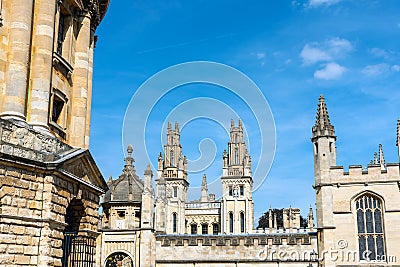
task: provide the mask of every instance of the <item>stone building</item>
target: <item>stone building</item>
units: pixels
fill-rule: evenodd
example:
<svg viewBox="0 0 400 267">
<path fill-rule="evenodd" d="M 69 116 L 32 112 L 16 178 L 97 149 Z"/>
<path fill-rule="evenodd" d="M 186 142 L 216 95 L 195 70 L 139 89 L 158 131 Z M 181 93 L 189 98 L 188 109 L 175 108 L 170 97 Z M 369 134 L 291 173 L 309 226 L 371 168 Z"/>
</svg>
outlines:
<svg viewBox="0 0 400 267">
<path fill-rule="evenodd" d="M 152 172 L 149 164 L 144 175 L 144 179 L 140 179 L 136 174 L 132 156 L 133 148 L 129 145 L 122 174 L 115 181 L 111 177 L 108 183 L 109 188 L 102 203 L 103 209 L 101 228 L 101 252 L 98 259 L 98 266 L 236 266 L 260 266 L 275 265 L 279 259 L 274 254 L 280 252 L 297 252 L 305 255 L 304 261 L 300 256 L 295 260 L 288 260 L 287 264 L 291 266 L 304 266 L 305 262 L 312 265 L 317 262 L 311 257 L 317 252 L 317 233 L 314 228 L 312 210 L 309 216 L 309 225 L 305 228 L 300 228 L 300 210 L 295 208 L 283 209 L 283 225 L 279 230 L 276 221 L 264 229 L 254 229 L 254 213 L 252 197 L 252 184 L 251 159 L 243 139 L 243 128 L 240 119 L 237 127 L 232 120 L 227 151 L 223 152 L 223 171 L 221 182 L 223 196 L 217 200 L 214 194 L 208 192 L 206 175 L 203 176 L 200 199 L 188 201 L 189 185 L 187 171 L 187 161 L 180 143 L 180 134 L 178 122 L 173 129 L 169 122 L 167 129 L 167 142 L 164 146 L 164 152 L 159 154 L 157 176 L 155 180 L 156 192 L 152 189 Z"/>
<path fill-rule="evenodd" d="M 138 178 L 133 167 L 132 148 L 128 146 L 128 155 L 123 173 L 118 179 L 109 181 L 109 189 L 103 204 L 104 210 L 102 226 L 102 253 L 98 262 L 99 266 L 285 266 L 400 266 L 400 257 L 398 247 L 400 218 L 399 209 L 400 186 L 399 163 L 386 163 L 381 145 L 373 160 L 365 169 L 360 165 L 350 165 L 349 171 L 344 171 L 342 166 L 336 166 L 336 137 L 334 127 L 331 123 L 324 99 L 321 95 L 318 106 L 316 122 L 312 129 L 312 138 L 314 157 L 317 228 L 314 227 L 314 215 L 311 207 L 306 225 L 300 226 L 300 210 L 292 207 L 267 212 L 267 228 L 254 229 L 253 218 L 251 159 L 243 139 L 241 122 L 236 126 L 232 121 L 228 149 L 223 154 L 223 174 L 220 180 L 224 195 L 219 199 L 208 193 L 206 175 L 203 176 L 200 199 L 189 201 L 187 193 L 189 188 L 186 159 L 183 155 L 178 124 L 173 128 L 169 123 L 167 129 L 167 142 L 159 156 L 155 193 L 151 187 L 152 173 L 149 165 L 143 179 Z M 397 146 L 400 141 L 400 118 L 397 127 Z M 276 211 L 280 211 L 281 221 L 277 220 Z M 148 225 L 143 224 L 144 218 L 148 219 Z M 152 225 L 153 213 L 155 217 Z"/>
<path fill-rule="evenodd" d="M 0 27 L 0 266 L 94 266 L 95 259 L 99 200 L 108 188 L 88 149 L 92 84 L 93 54 L 96 38 L 94 34 L 108 7 L 108 0 L 0 0 L 1 22 Z"/>
</svg>

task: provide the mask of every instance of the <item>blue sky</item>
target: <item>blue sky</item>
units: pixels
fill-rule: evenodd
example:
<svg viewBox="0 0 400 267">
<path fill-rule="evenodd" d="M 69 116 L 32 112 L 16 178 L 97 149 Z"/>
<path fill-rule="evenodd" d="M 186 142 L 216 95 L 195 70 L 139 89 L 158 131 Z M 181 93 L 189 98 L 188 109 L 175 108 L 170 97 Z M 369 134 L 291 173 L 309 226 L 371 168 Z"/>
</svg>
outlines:
<svg viewBox="0 0 400 267">
<path fill-rule="evenodd" d="M 276 150 L 274 162 L 266 180 L 253 195 L 255 204 L 255 218 L 259 216 L 271 206 L 278 208 L 292 206 L 301 208 L 304 215 L 315 200 L 313 188 L 313 159 L 310 139 L 319 95 L 325 95 L 331 120 L 336 129 L 337 141 L 338 165 L 360 164 L 367 165 L 381 142 L 383 146 L 386 162 L 398 161 L 395 144 L 396 122 L 400 114 L 399 106 L 400 96 L 400 6 L 398 1 L 343 0 L 271 1 L 122 1 L 114 0 L 97 32 L 99 39 L 95 51 L 91 132 L 91 151 L 106 180 L 111 173 L 115 177 L 121 174 L 125 149 L 122 145 L 122 130 L 125 113 L 134 94 L 147 79 L 166 68 L 181 63 L 195 61 L 212 61 L 228 65 L 247 75 L 261 90 L 272 111 L 276 127 Z M 161 150 L 162 128 L 170 113 L 185 101 L 201 97 L 220 101 L 244 119 L 252 151 L 270 139 L 260 140 L 254 115 L 246 104 L 257 104 L 261 99 L 252 99 L 249 103 L 219 86 L 203 84 L 192 84 L 177 88 L 158 101 L 151 112 L 145 134 L 148 141 L 150 161 L 156 167 L 157 155 Z M 198 186 L 201 182 L 202 173 L 206 171 L 209 181 L 215 181 L 220 174 L 221 152 L 227 147 L 228 137 L 222 123 L 229 123 L 230 117 L 218 108 L 202 105 L 198 111 L 206 111 L 208 119 L 202 118 L 189 122 L 182 131 L 183 152 L 193 161 L 208 151 L 216 157 L 208 169 L 190 176 L 191 185 Z M 134 152 L 137 172 L 141 176 L 149 160 L 146 155 L 139 155 Z M 130 108 L 138 115 L 147 116 L 149 111 L 140 109 L 140 105 Z M 128 139 L 135 143 L 140 135 L 133 129 Z M 263 110 L 256 110 L 257 115 L 263 116 Z M 253 159 L 253 164 L 259 159 L 256 155 Z"/>
</svg>

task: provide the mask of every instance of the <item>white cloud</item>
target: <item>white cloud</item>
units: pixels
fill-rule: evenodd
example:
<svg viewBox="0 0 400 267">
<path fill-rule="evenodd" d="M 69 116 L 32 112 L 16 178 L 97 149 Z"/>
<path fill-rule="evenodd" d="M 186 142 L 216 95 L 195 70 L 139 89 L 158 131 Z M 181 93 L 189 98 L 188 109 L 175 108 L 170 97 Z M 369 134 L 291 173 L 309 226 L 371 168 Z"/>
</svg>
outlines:
<svg viewBox="0 0 400 267">
<path fill-rule="evenodd" d="M 369 65 L 365 67 L 362 71 L 363 74 L 369 76 L 377 76 L 386 73 L 390 71 L 390 67 L 389 65 L 385 63 L 380 63 L 382 64 Z"/>
<path fill-rule="evenodd" d="M 326 42 L 331 53 L 337 54 L 339 55 L 345 53 L 347 53 L 353 50 L 353 46 L 352 45 L 348 40 L 336 37 L 331 39 L 326 41 Z"/>
<path fill-rule="evenodd" d="M 337 79 L 341 77 L 346 70 L 346 68 L 336 63 L 332 62 L 327 64 L 326 64 L 324 68 L 319 70 L 315 71 L 314 76 L 314 78 L 318 79 L 329 80 Z"/>
<path fill-rule="evenodd" d="M 322 6 L 326 5 L 324 6 L 329 6 L 337 3 L 341 1 L 339 0 L 309 0 L 308 5 L 310 7 L 317 7 Z"/>
<path fill-rule="evenodd" d="M 303 58 L 303 63 L 306 65 L 308 65 L 316 63 L 322 61 L 327 61 L 331 59 L 331 58 L 328 54 L 328 53 L 320 49 L 315 47 L 311 47 L 311 45 L 307 44 L 306 44 L 301 52 L 300 56 Z"/>
<path fill-rule="evenodd" d="M 320 43 L 316 42 L 306 44 L 301 51 L 300 55 L 303 60 L 303 65 L 309 65 L 320 62 L 326 62 L 331 61 L 338 58 L 344 57 L 348 53 L 353 50 L 353 46 L 350 41 L 337 37 L 328 39 Z"/>
</svg>

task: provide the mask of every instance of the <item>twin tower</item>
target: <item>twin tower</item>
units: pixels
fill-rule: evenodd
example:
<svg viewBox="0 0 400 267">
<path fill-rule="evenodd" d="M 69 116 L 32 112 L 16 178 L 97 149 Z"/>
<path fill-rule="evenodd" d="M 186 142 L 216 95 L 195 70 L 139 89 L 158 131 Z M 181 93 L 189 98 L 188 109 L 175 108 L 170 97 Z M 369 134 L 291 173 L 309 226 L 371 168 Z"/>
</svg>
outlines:
<svg viewBox="0 0 400 267">
<path fill-rule="evenodd" d="M 224 150 L 223 157 L 223 170 L 221 179 L 223 197 L 219 200 L 215 200 L 215 194 L 208 194 L 206 175 L 203 176 L 200 199 L 188 202 L 188 191 L 189 187 L 186 157 L 182 153 L 182 147 L 180 141 L 180 132 L 178 122 L 173 129 L 168 122 L 167 135 L 167 142 L 164 146 L 164 154 L 160 153 L 158 160 L 158 167 L 156 183 L 156 196 L 155 227 L 156 231 L 168 234 L 231 234 L 249 233 L 253 230 L 254 208 L 252 197 L 252 183 L 251 158 L 247 150 L 243 137 L 243 126 L 240 120 L 237 127 L 232 119 L 230 131 L 230 140 L 228 144 L 228 151 Z"/>
</svg>

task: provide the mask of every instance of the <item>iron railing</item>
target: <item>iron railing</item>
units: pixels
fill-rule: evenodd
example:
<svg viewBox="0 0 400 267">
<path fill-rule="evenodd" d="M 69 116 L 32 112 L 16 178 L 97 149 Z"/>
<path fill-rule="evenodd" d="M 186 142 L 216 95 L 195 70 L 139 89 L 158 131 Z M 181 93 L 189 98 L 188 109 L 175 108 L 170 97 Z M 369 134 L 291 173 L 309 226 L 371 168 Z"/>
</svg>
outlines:
<svg viewBox="0 0 400 267">
<path fill-rule="evenodd" d="M 64 238 L 62 246 L 63 251 L 62 266 L 65 267 L 95 267 L 95 260 L 94 258 L 96 246 L 96 242 L 95 238 L 87 236 L 78 235 L 75 233 L 68 232 L 64 234 Z"/>
</svg>

